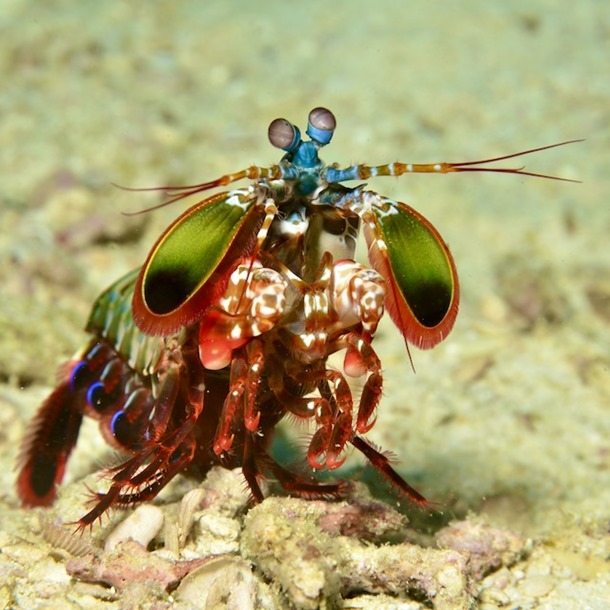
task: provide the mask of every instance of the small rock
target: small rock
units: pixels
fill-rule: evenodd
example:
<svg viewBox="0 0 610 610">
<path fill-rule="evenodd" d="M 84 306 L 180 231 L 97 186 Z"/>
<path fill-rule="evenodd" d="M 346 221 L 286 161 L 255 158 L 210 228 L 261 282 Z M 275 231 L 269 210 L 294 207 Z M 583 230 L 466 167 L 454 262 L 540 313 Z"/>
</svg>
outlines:
<svg viewBox="0 0 610 610">
<path fill-rule="evenodd" d="M 540 575 L 538 576 L 531 576 L 527 577 L 520 583 L 519 587 L 523 595 L 534 598 L 538 598 L 546 596 L 554 589 L 554 585 L 551 576 Z"/>
</svg>

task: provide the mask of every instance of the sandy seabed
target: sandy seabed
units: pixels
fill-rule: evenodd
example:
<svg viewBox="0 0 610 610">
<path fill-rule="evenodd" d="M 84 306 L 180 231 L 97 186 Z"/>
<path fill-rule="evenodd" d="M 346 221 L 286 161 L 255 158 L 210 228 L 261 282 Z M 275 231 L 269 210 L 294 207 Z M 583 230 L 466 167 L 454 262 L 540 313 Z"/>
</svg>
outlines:
<svg viewBox="0 0 610 610">
<path fill-rule="evenodd" d="M 467 0 L 456 4 L 379 2 L 154 2 L 142 3 L 3 0 L 0 6 L 2 88 L 0 92 L 0 168 L 3 184 L 0 212 L 0 404 L 0 608 L 470 608 L 608 609 L 610 605 L 610 200 L 610 77 L 610 14 L 604 2 L 585 0 L 577 8 L 549 1 L 496 3 Z M 497 175 L 416 176 L 370 181 L 370 187 L 415 207 L 435 224 L 453 251 L 461 278 L 462 303 L 457 325 L 448 339 L 431 352 L 412 352 L 417 374 L 413 374 L 400 336 L 390 323 L 383 325 L 374 344 L 384 364 L 385 388 L 377 424 L 367 437 L 396 454 L 401 474 L 441 507 L 436 514 L 380 501 L 381 488 L 353 461 L 349 476 L 365 479 L 343 503 L 272 499 L 246 513 L 239 474 L 215 471 L 202 486 L 181 478 L 155 501 L 164 524 L 146 529 L 143 546 L 126 542 L 110 550 L 107 535 L 133 511 L 117 512 L 77 541 L 51 524 L 75 520 L 85 509 L 85 479 L 110 457 L 95 426 L 85 427 L 57 506 L 43 513 L 20 509 L 14 490 L 14 463 L 30 418 L 53 384 L 54 370 L 86 340 L 82 329 L 95 296 L 121 274 L 141 264 L 154 239 L 183 207 L 128 218 L 120 214 L 156 203 L 155 196 L 120 191 L 111 183 L 138 186 L 200 182 L 247 166 L 279 160 L 265 138 L 268 122 L 281 115 L 303 127 L 310 109 L 323 104 L 337 114 L 338 132 L 323 156 L 327 163 L 469 161 L 579 137 L 587 141 L 524 159 L 530 169 L 584 181 L 579 184 Z"/>
</svg>

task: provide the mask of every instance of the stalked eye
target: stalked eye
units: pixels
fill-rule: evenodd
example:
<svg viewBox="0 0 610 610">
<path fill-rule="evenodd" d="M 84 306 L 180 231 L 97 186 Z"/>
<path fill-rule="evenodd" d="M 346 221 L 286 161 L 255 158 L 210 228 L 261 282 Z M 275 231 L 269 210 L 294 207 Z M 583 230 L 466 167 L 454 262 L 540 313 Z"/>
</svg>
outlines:
<svg viewBox="0 0 610 610">
<path fill-rule="evenodd" d="M 301 140 L 300 132 L 298 128 L 285 119 L 279 118 L 271 122 L 268 131 L 268 136 L 270 143 L 275 147 L 290 152 L 296 149 Z"/>
<path fill-rule="evenodd" d="M 321 107 L 317 107 L 310 112 L 308 119 L 308 126 L 306 132 L 312 140 L 316 141 L 323 145 L 328 144 L 332 138 L 336 127 L 336 119 L 332 112 L 325 108 Z"/>
</svg>

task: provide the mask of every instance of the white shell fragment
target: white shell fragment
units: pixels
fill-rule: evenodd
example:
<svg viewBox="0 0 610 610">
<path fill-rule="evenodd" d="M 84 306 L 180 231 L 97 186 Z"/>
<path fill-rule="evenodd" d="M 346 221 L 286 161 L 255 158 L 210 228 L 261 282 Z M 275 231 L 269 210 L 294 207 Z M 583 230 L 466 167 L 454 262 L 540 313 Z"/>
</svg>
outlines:
<svg viewBox="0 0 610 610">
<path fill-rule="evenodd" d="M 107 551 L 113 551 L 118 545 L 127 540 L 132 540 L 141 544 L 145 549 L 150 542 L 160 531 L 163 525 L 164 517 L 161 509 L 153 505 L 145 504 L 138 507 L 124 520 L 116 527 L 106 540 L 104 549 Z"/>
<path fill-rule="evenodd" d="M 256 602 L 259 585 L 248 562 L 238 558 L 229 556 L 221 556 L 194 570 L 183 579 L 174 594 L 175 601 L 192 604 L 199 608 L 211 609 L 220 607 L 230 610 L 253 610 L 256 606 Z"/>
<path fill-rule="evenodd" d="M 186 493 L 182 499 L 180 506 L 178 520 L 178 529 L 179 541 L 182 547 L 183 546 L 194 522 L 194 516 L 196 511 L 199 510 L 205 496 L 205 491 L 201 488 L 195 488 Z"/>
</svg>

